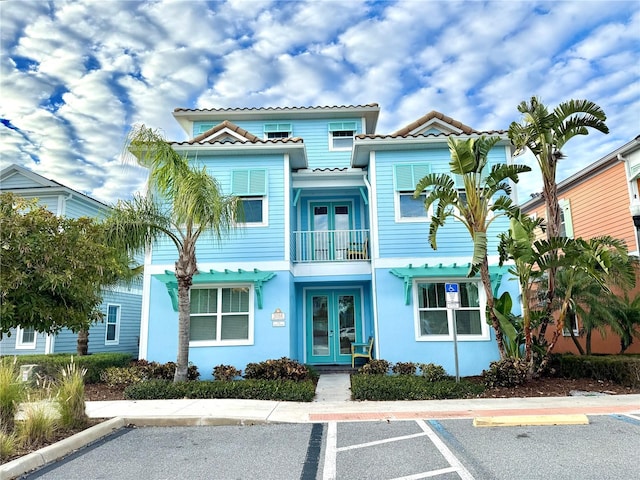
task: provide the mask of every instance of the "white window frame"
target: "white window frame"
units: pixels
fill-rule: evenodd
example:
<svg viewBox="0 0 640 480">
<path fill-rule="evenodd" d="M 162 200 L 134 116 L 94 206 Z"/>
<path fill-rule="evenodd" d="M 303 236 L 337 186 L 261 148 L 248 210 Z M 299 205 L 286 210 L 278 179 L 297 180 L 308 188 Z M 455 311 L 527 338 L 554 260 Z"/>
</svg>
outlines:
<svg viewBox="0 0 640 480">
<path fill-rule="evenodd" d="M 15 350 L 32 350 L 36 349 L 38 332 L 34 330 L 33 341 L 31 342 L 24 342 L 24 334 L 27 330 L 18 325 L 16 332 L 16 339 Z"/>
<path fill-rule="evenodd" d="M 328 138 L 329 151 L 351 151 L 353 148 L 355 137 L 358 127 L 356 122 L 352 121 L 346 121 L 344 122 L 333 122 L 329 123 Z M 344 139 L 347 138 L 351 138 L 351 144 L 347 147 L 336 147 L 334 141 L 336 139 Z M 347 135 L 342 135 L 346 133 L 350 133 Z M 335 136 L 334 134 L 340 134 Z"/>
<path fill-rule="evenodd" d="M 105 345 L 119 345 L 119 335 L 121 320 L 121 313 L 122 309 L 120 304 L 107 304 L 106 310 L 105 323 Z M 115 337 L 113 340 L 109 340 L 108 337 L 109 325 L 111 325 L 109 322 L 109 311 L 112 307 L 118 309 L 116 310 L 115 333 Z"/>
<path fill-rule="evenodd" d="M 429 223 L 433 213 L 433 204 L 429 207 L 428 211 L 424 209 L 424 200 L 429 192 L 422 192 L 421 197 L 423 200 L 422 210 L 424 215 L 413 217 L 408 217 L 402 216 L 401 205 L 401 201 L 400 197 L 409 195 L 413 197 L 414 191 L 394 191 L 394 200 L 395 222 L 398 223 Z"/>
<path fill-rule="evenodd" d="M 255 296 L 254 284 L 212 284 L 200 285 L 191 288 L 191 290 L 202 289 L 206 290 L 217 289 L 218 299 L 217 303 L 218 311 L 214 314 L 217 318 L 216 333 L 218 339 L 212 340 L 189 340 L 189 347 L 231 346 L 246 346 L 254 344 L 254 328 L 255 316 L 254 312 Z M 221 334 L 221 321 L 224 314 L 221 310 L 222 306 L 222 290 L 233 288 L 249 288 L 249 301 L 248 322 L 248 339 L 223 340 L 219 339 Z M 190 316 L 212 316 L 212 312 L 198 314 L 190 314 Z M 245 312 L 233 312 L 236 314 Z"/>
<path fill-rule="evenodd" d="M 237 222 L 238 226 L 250 228 L 257 227 L 266 227 L 269 225 L 268 220 L 268 203 L 267 196 L 253 195 L 236 195 L 241 200 L 262 200 L 262 222 Z"/>
<path fill-rule="evenodd" d="M 575 319 L 575 324 L 571 326 L 575 327 L 573 330 L 574 336 L 579 337 L 580 335 L 580 330 L 579 326 L 578 315 L 576 314 L 571 318 Z M 566 322 L 565 325 L 563 329 L 563 336 L 568 337 L 572 336 L 571 335 L 570 331 L 567 327 Z"/>
<path fill-rule="evenodd" d="M 490 336 L 489 325 L 487 324 L 485 316 L 486 304 L 486 297 L 481 281 L 470 281 L 467 279 L 456 278 L 448 279 L 426 277 L 414 279 L 412 288 L 414 311 L 414 324 L 415 340 L 421 342 L 453 341 L 453 332 L 454 310 L 440 308 L 432 310 L 446 310 L 447 314 L 448 328 L 448 335 L 421 335 L 420 314 L 418 289 L 418 285 L 422 283 L 473 283 L 477 284 L 479 307 L 465 307 L 455 310 L 479 310 L 481 333 L 472 335 L 458 334 L 456 339 L 461 342 L 472 341 L 490 341 Z"/>
</svg>

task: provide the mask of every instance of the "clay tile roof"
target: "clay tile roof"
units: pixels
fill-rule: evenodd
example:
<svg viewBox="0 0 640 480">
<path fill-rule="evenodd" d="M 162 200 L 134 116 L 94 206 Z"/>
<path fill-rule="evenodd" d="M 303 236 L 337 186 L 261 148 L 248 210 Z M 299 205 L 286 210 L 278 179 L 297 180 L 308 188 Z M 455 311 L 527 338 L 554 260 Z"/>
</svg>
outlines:
<svg viewBox="0 0 640 480">
<path fill-rule="evenodd" d="M 193 144 L 201 142 L 207 138 L 210 137 L 220 131 L 226 129 L 230 130 L 236 133 L 245 138 L 249 141 L 253 143 L 262 140 L 257 137 L 246 130 L 243 129 L 231 122 L 227 120 L 225 120 L 207 131 L 195 137 L 187 143 Z"/>
<path fill-rule="evenodd" d="M 434 110 L 430 112 L 411 123 L 391 134 L 391 136 L 405 136 L 429 121 L 433 119 L 438 119 L 459 129 L 464 133 L 468 134 L 477 133 L 474 129 L 454 119 Z"/>
<path fill-rule="evenodd" d="M 299 110 L 318 110 L 323 109 L 356 108 L 376 108 L 380 106 L 376 103 L 369 103 L 371 104 L 359 105 L 350 105 L 328 106 L 313 106 L 291 107 L 253 107 L 231 108 L 216 108 L 202 109 L 176 108 L 175 107 L 174 112 L 235 112 L 268 111 Z"/>
</svg>

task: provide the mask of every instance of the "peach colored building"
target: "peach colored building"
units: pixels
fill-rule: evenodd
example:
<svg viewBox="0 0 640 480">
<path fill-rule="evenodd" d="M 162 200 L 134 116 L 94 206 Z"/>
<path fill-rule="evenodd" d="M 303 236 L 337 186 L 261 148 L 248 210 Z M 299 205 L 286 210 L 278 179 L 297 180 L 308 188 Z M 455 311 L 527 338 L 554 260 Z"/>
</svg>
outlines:
<svg viewBox="0 0 640 480">
<path fill-rule="evenodd" d="M 630 254 L 639 255 L 638 230 L 640 226 L 640 134 L 634 139 L 558 184 L 558 198 L 562 213 L 562 223 L 561 230 L 567 237 L 581 237 L 587 239 L 597 236 L 608 235 L 625 241 Z M 609 333 L 603 338 L 595 331 L 592 337 L 592 353 L 618 353 L 620 349 L 619 336 Z M 546 218 L 545 205 L 540 195 L 520 205 L 524 212 L 541 218 Z M 571 338 L 568 334 L 558 340 L 553 352 L 560 353 L 567 352 L 578 353 Z M 626 353 L 640 353 L 640 340 L 636 339 Z M 640 277 L 639 275 L 636 288 L 628 293 L 632 298 L 640 292 Z M 585 341 L 585 334 L 578 334 L 579 341 L 584 349 Z M 578 320 L 578 333 L 582 323 Z"/>
</svg>

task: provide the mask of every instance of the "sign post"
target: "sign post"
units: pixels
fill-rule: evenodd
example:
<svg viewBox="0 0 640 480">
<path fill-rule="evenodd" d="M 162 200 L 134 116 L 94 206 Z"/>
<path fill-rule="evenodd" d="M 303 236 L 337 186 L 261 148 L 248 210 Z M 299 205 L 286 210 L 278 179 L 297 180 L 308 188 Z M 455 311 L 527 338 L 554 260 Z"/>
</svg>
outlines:
<svg viewBox="0 0 640 480">
<path fill-rule="evenodd" d="M 454 355 L 456 377 L 456 381 L 458 384 L 460 380 L 457 341 L 457 332 L 456 311 L 460 306 L 460 302 L 459 285 L 456 283 L 445 283 L 445 296 L 447 309 L 452 311 L 453 321 L 453 333 Z"/>
</svg>

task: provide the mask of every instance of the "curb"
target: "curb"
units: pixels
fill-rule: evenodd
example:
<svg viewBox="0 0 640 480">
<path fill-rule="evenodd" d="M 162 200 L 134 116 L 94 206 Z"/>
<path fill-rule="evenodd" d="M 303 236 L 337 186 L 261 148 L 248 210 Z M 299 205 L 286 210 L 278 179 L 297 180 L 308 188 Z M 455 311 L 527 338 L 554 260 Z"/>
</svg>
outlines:
<svg viewBox="0 0 640 480">
<path fill-rule="evenodd" d="M 127 426 L 145 427 L 154 426 L 242 426 L 275 423 L 259 419 L 237 419 L 218 417 L 179 416 L 175 417 L 116 417 L 95 425 L 72 436 L 7 463 L 0 465 L 0 480 L 10 480 L 42 467 L 109 435 Z"/>
<path fill-rule="evenodd" d="M 588 425 L 589 421 L 586 415 L 582 414 L 565 415 L 522 415 L 512 416 L 490 417 L 477 417 L 473 419 L 473 427 L 503 427 L 526 426 L 544 426 L 567 425 Z"/>
</svg>

